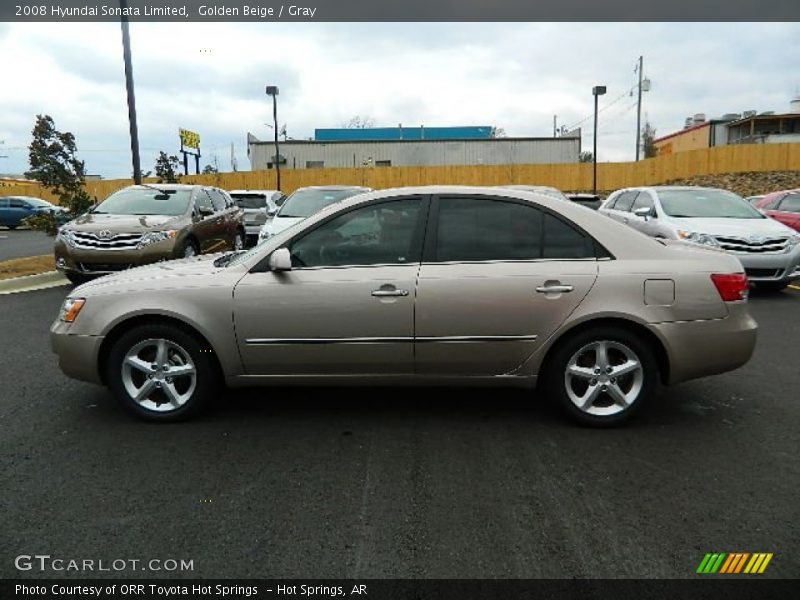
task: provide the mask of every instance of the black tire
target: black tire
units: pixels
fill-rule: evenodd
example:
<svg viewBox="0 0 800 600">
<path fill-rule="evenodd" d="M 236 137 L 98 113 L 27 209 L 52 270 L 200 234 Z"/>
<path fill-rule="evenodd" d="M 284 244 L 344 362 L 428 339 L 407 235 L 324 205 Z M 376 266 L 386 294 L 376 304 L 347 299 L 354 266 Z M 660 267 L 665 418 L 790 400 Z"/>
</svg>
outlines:
<svg viewBox="0 0 800 600">
<path fill-rule="evenodd" d="M 65 272 L 65 276 L 71 283 L 75 285 L 79 285 L 91 281 L 92 277 L 78 273 L 72 272 Z"/>
<path fill-rule="evenodd" d="M 547 362 L 543 380 L 548 396 L 554 399 L 569 416 L 582 424 L 597 427 L 607 427 L 621 424 L 632 416 L 658 390 L 659 370 L 656 358 L 648 343 L 639 335 L 626 329 L 610 326 L 599 326 L 569 336 L 557 344 Z M 578 361 L 575 366 L 596 373 L 596 365 L 591 365 L 591 357 L 598 355 L 592 351 L 592 345 L 608 341 L 608 355 L 613 369 L 623 364 L 620 360 L 628 360 L 623 348 L 635 357 L 641 367 L 641 374 L 631 373 L 619 376 L 619 381 L 611 374 L 601 372 L 596 379 L 583 379 L 584 376 L 568 378 L 567 369 L 574 356 L 589 359 L 585 367 Z M 570 396 L 570 392 L 579 398 L 590 391 L 598 387 L 598 398 L 585 410 L 580 408 Z M 610 392 L 600 391 L 612 387 L 625 393 L 632 394 L 626 405 L 615 403 Z M 586 381 L 586 390 L 581 389 L 582 381 Z M 610 414 L 592 414 L 605 411 Z"/>
<path fill-rule="evenodd" d="M 196 256 L 200 254 L 199 249 L 196 243 L 191 239 L 186 239 L 181 246 L 179 253 L 179 258 L 190 258 L 188 257 Z"/>
<path fill-rule="evenodd" d="M 137 326 L 123 334 L 111 347 L 106 370 L 106 380 L 110 389 L 126 410 L 140 418 L 150 421 L 167 422 L 185 420 L 197 414 L 211 401 L 219 387 L 220 379 L 218 367 L 209 348 L 196 335 L 181 327 L 169 324 L 155 324 Z M 187 393 L 187 399 L 176 408 L 170 408 L 166 393 L 159 388 L 148 394 L 149 398 L 142 403 L 135 400 L 126 386 L 126 377 L 129 384 L 141 385 L 141 390 L 147 382 L 143 372 L 129 367 L 130 376 L 124 373 L 125 356 L 138 345 L 149 344 L 151 340 L 157 345 L 157 340 L 163 340 L 172 345 L 172 367 L 187 367 L 188 362 L 178 360 L 182 351 L 188 354 L 194 367 L 194 386 L 186 385 L 186 376 L 181 380 L 182 390 Z M 168 372 L 163 372 L 161 381 L 164 388 L 169 381 Z M 150 347 L 146 346 L 138 356 L 146 357 Z M 176 376 L 173 389 L 178 389 L 180 376 Z M 153 381 L 155 386 L 161 383 Z M 152 361 L 159 360 L 153 356 Z"/>
<path fill-rule="evenodd" d="M 781 282 L 755 282 L 756 289 L 760 291 L 769 292 L 779 292 L 785 289 L 789 284 L 788 280 L 787 282 L 779 281 Z"/>
</svg>

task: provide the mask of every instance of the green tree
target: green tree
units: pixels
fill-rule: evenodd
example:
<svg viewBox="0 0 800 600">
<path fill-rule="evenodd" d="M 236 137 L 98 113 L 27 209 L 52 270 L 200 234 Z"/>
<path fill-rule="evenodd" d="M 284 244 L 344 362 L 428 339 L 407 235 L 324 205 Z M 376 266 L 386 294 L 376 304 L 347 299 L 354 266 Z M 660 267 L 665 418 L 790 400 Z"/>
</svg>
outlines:
<svg viewBox="0 0 800 600">
<path fill-rule="evenodd" d="M 202 170 L 202 174 L 216 174 L 218 173 L 218 169 L 214 166 L 210 164 L 207 164 Z"/>
<path fill-rule="evenodd" d="M 32 133 L 32 141 L 29 147 L 29 158 L 30 170 L 25 173 L 26 177 L 33 179 L 52 192 L 58 199 L 59 204 L 67 209 L 71 216 L 76 216 L 88 210 L 95 200 L 85 191 L 85 162 L 77 158 L 77 148 L 74 135 L 70 132 L 61 132 L 56 129 L 54 121 L 50 116 L 41 114 L 36 116 L 36 121 Z M 57 228 L 56 218 L 49 213 L 27 218 L 24 222 L 32 228 L 54 234 Z"/>
<path fill-rule="evenodd" d="M 656 129 L 652 127 L 648 120 L 646 121 L 642 133 L 642 146 L 644 158 L 652 158 L 657 156 L 658 152 L 654 142 L 656 133 Z"/>
<path fill-rule="evenodd" d="M 180 161 L 176 155 L 167 155 L 164 151 L 160 151 L 154 167 L 155 174 L 158 179 L 158 183 L 177 183 L 180 178 Z"/>
<path fill-rule="evenodd" d="M 579 162 L 584 163 L 589 163 L 593 161 L 593 156 L 592 152 L 584 151 L 579 153 Z"/>
</svg>

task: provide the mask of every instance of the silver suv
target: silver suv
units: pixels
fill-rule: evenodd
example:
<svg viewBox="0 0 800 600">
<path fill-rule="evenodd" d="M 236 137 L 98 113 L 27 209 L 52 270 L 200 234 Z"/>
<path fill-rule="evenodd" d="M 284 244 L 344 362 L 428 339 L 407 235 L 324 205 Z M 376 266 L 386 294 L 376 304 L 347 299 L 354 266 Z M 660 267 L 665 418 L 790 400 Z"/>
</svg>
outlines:
<svg viewBox="0 0 800 600">
<path fill-rule="evenodd" d="M 788 227 L 764 215 L 736 194 L 721 189 L 685 186 L 631 187 L 616 191 L 599 207 L 599 212 L 653 237 L 684 240 L 712 247 L 729 252 L 740 260 L 749 279 L 759 287 L 774 290 L 781 290 L 794 280 L 800 278 L 800 235 Z"/>
</svg>

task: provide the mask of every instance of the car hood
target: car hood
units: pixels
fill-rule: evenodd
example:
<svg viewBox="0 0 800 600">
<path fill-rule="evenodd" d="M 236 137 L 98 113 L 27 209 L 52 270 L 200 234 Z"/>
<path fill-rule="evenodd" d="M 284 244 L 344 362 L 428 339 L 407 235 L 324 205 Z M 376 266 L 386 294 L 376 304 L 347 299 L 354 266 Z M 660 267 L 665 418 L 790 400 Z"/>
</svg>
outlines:
<svg viewBox="0 0 800 600">
<path fill-rule="evenodd" d="M 154 231 L 172 228 L 178 228 L 182 215 L 177 216 L 161 215 L 119 215 L 87 213 L 69 222 L 65 227 L 73 231 L 97 231 L 108 229 L 114 232 L 139 232 Z"/>
<path fill-rule="evenodd" d="M 768 218 L 760 219 L 699 218 L 684 219 L 674 218 L 673 223 L 680 228 L 684 228 L 689 231 L 708 234 L 714 236 L 730 236 L 739 237 L 751 235 L 790 235 L 794 233 L 791 229 L 773 219 Z"/>
<path fill-rule="evenodd" d="M 267 233 L 271 236 L 275 235 L 304 220 L 304 217 L 282 217 L 278 215 L 274 217 L 264 226 Z"/>
<path fill-rule="evenodd" d="M 214 285 L 208 277 L 224 271 L 239 270 L 235 267 L 216 267 L 213 262 L 225 253 L 216 253 L 168 261 L 163 261 L 110 274 L 90 281 L 77 287 L 71 295 L 76 296 L 83 294 L 103 293 L 127 291 L 143 291 L 155 287 L 162 289 Z"/>
</svg>

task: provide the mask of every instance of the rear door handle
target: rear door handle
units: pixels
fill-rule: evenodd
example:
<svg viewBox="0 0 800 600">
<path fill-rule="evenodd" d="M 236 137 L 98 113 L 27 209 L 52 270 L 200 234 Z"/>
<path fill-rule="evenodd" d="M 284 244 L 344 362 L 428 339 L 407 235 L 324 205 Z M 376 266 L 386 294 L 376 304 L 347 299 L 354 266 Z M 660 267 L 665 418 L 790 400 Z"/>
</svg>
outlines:
<svg viewBox="0 0 800 600">
<path fill-rule="evenodd" d="M 551 285 L 547 286 L 540 286 L 536 288 L 536 293 L 565 293 L 572 292 L 574 288 L 572 285 Z"/>
<path fill-rule="evenodd" d="M 378 289 L 371 292 L 372 297 L 400 297 L 409 296 L 409 291 L 400 289 L 393 290 Z"/>
</svg>

